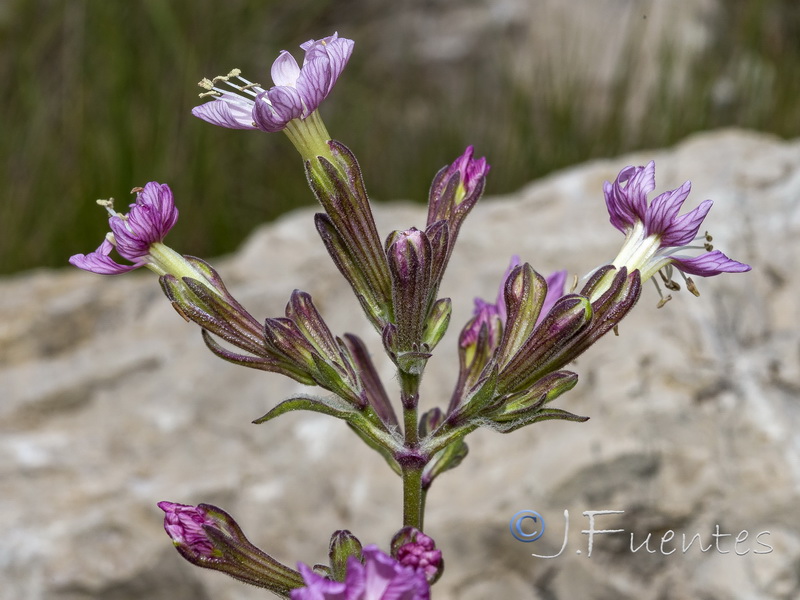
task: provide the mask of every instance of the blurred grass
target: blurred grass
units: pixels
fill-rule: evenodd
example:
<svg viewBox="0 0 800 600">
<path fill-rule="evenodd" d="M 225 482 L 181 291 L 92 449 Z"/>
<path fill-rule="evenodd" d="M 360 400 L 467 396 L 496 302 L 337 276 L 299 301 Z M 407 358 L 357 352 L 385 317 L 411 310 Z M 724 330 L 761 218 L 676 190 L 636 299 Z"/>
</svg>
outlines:
<svg viewBox="0 0 800 600">
<path fill-rule="evenodd" d="M 731 125 L 758 129 L 786 137 L 800 136 L 800 3 L 793 0 L 726 0 L 715 18 L 713 43 L 681 73 L 675 73 L 679 48 L 659 48 L 659 73 L 647 94 L 644 109 L 630 106 L 640 84 L 639 50 L 648 40 L 634 32 L 628 39 L 627 60 L 616 68 L 604 102 L 564 65 L 536 66 L 535 87 L 518 80 L 506 60 L 515 50 L 499 38 L 481 50 L 484 65 L 455 64 L 444 73 L 413 61 L 388 66 L 371 58 L 384 39 L 368 27 L 384 10 L 380 3 L 314 0 L 288 2 L 240 0 L 6 0 L 0 7 L 0 73 L 7 89 L 0 99 L 2 174 L 0 193 L 0 274 L 41 266 L 64 266 L 70 253 L 93 251 L 106 231 L 106 219 L 93 200 L 114 196 L 120 209 L 129 201 L 128 190 L 153 179 L 171 184 L 182 216 L 168 243 L 183 253 L 209 257 L 233 250 L 253 227 L 297 206 L 314 204 L 296 154 L 283 136 L 220 129 L 193 118 L 188 111 L 198 103 L 196 81 L 240 67 L 248 78 L 268 84 L 268 69 L 280 49 L 290 49 L 299 57 L 298 43 L 338 31 L 357 40 L 355 56 L 322 111 L 329 130 L 359 155 L 371 195 L 378 200 L 409 198 L 424 201 L 431 176 L 470 143 L 493 164 L 488 193 L 506 193 L 554 169 L 639 148 L 667 146 L 695 131 Z"/>
</svg>

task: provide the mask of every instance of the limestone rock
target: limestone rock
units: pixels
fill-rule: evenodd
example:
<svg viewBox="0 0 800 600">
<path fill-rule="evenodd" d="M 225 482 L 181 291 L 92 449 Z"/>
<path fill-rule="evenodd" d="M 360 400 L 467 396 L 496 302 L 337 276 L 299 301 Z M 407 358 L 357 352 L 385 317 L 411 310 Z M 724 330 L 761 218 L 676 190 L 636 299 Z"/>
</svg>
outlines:
<svg viewBox="0 0 800 600">
<path fill-rule="evenodd" d="M 651 286 L 619 330 L 582 356 L 574 367 L 582 380 L 556 405 L 592 418 L 587 423 L 545 422 L 506 436 L 482 430 L 469 437 L 470 454 L 460 468 L 441 477 L 429 495 L 426 529 L 443 550 L 448 568 L 434 592 L 437 598 L 791 599 L 799 596 L 800 527 L 796 521 L 800 471 L 800 349 L 797 269 L 800 263 L 800 144 L 735 130 L 695 136 L 674 148 L 589 163 L 556 174 L 507 197 L 484 199 L 465 224 L 442 293 L 454 299 L 453 326 L 425 373 L 424 405 L 446 404 L 456 374 L 455 338 L 476 296 L 491 298 L 512 253 L 546 273 L 561 267 L 579 275 L 614 257 L 623 237 L 608 224 L 601 189 L 624 166 L 656 159 L 658 190 L 672 189 L 690 177 L 694 185 L 688 208 L 710 197 L 716 204 L 706 222 L 719 249 L 754 266 L 752 273 L 697 281 L 700 299 L 681 291 L 660 311 Z M 254 542 L 285 562 L 325 562 L 329 534 L 348 527 L 364 542 L 386 546 L 400 519 L 400 480 L 340 422 L 320 415 L 295 413 L 263 426 L 249 424 L 301 385 L 219 361 L 203 347 L 197 328 L 176 316 L 149 272 L 108 279 L 66 269 L 26 273 L 0 282 L 0 490 L 0 600 L 251 599 L 264 594 L 219 574 L 194 568 L 180 558 L 162 530 L 157 501 L 217 504 L 233 514 Z M 258 230 L 235 255 L 214 261 L 232 291 L 256 316 L 278 316 L 294 287 L 309 291 L 334 332 L 352 331 L 367 340 L 391 389 L 394 375 L 351 293 L 329 261 L 313 229 L 310 210 L 302 210 Z M 390 203 L 375 207 L 381 233 L 424 223 L 423 207 Z M 546 520 L 545 536 L 533 544 L 518 543 L 509 533 L 509 519 L 522 509 L 537 510 Z M 596 517 L 596 529 L 625 529 L 621 534 L 595 534 L 589 558 L 586 510 L 625 511 Z M 564 539 L 564 510 L 569 511 L 568 546 L 556 559 L 531 557 L 557 554 Z M 681 550 L 698 533 L 701 540 Z"/>
</svg>

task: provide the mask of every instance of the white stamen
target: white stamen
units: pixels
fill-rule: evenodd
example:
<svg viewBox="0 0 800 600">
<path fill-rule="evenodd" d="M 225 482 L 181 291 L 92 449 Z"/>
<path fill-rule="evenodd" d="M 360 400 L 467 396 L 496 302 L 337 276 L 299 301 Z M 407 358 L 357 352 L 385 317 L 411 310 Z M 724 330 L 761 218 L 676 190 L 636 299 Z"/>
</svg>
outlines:
<svg viewBox="0 0 800 600">
<path fill-rule="evenodd" d="M 113 207 L 114 199 L 110 198 L 108 199 L 100 199 L 96 200 L 96 203 L 106 209 L 110 216 L 125 219 L 127 218 L 127 215 L 122 214 L 115 211 Z"/>
<path fill-rule="evenodd" d="M 250 96 L 254 98 L 264 91 L 260 84 L 248 81 L 240 76 L 241 70 L 237 68 L 230 71 L 227 75 L 214 76 L 212 79 L 204 78 L 197 84 L 207 91 L 199 95 L 201 98 L 206 97 L 214 97 L 219 98 L 227 95 L 229 100 L 237 98 L 240 94 Z M 222 81 L 235 90 L 238 94 L 219 88 L 216 84 Z M 234 77 L 243 83 L 243 86 L 231 81 Z M 243 99 L 252 102 L 247 97 Z"/>
<path fill-rule="evenodd" d="M 657 308 L 662 308 L 666 303 L 672 299 L 671 295 L 664 296 L 660 287 L 656 279 L 652 277 L 651 281 L 652 280 L 657 290 L 660 299 L 657 304 Z"/>
<path fill-rule="evenodd" d="M 680 291 L 680 285 L 672 279 L 673 269 L 671 263 L 658 271 L 659 276 L 661 277 L 664 284 L 667 289 L 673 291 Z"/>
</svg>

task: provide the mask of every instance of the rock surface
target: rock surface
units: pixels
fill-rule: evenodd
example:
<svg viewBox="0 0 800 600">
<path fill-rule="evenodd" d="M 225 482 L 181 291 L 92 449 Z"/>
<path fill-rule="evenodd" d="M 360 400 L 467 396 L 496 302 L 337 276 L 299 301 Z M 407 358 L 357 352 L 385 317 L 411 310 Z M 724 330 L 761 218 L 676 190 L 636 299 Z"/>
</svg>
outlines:
<svg viewBox="0 0 800 600">
<path fill-rule="evenodd" d="M 445 404 L 455 376 L 455 336 L 476 295 L 492 298 L 510 255 L 517 253 L 543 273 L 562 267 L 580 275 L 616 254 L 622 236 L 609 225 L 600 189 L 622 166 L 656 160 L 659 192 L 693 179 L 690 208 L 707 197 L 716 201 L 707 223 L 720 250 L 754 266 L 752 273 L 697 281 L 701 298 L 681 292 L 660 311 L 650 285 L 616 337 L 605 338 L 574 365 L 582 380 L 556 405 L 591 418 L 587 423 L 545 422 L 506 436 L 482 430 L 469 437 L 470 454 L 460 468 L 442 477 L 429 495 L 426 526 L 446 555 L 447 570 L 435 590 L 437 598 L 591 599 L 791 599 L 799 596 L 800 527 L 796 518 L 800 485 L 800 309 L 798 280 L 792 278 L 800 265 L 800 140 L 787 142 L 748 132 L 720 131 L 691 138 L 675 148 L 598 161 L 555 174 L 508 197 L 484 199 L 467 220 L 442 291 L 454 299 L 453 327 L 425 373 L 424 403 Z M 289 415 L 262 427 L 249 424 L 300 386 L 276 376 L 221 363 L 203 347 L 197 328 L 176 317 L 150 273 L 106 279 L 67 269 L 28 273 L 0 282 L 0 528 L 0 598 L 12 600 L 247 599 L 264 597 L 263 592 L 183 562 L 163 532 L 157 500 L 220 505 L 234 515 L 253 541 L 286 563 L 326 561 L 328 536 L 334 529 L 349 528 L 365 542 L 387 545 L 400 517 L 400 480 L 339 421 L 306 413 Z M 380 361 L 380 347 L 314 233 L 310 211 L 299 211 L 257 231 L 234 256 L 214 261 L 231 290 L 256 316 L 279 315 L 293 288 L 308 290 L 334 331 L 361 334 Z M 543 537 L 532 545 L 518 542 L 509 534 L 509 518 L 522 509 L 538 510 L 548 523 Z M 423 207 L 390 203 L 375 208 L 381 232 L 423 224 Z M 625 529 L 623 533 L 595 535 L 590 558 L 585 510 L 617 510 L 625 513 L 596 517 L 595 529 Z M 531 557 L 558 553 L 564 537 L 564 510 L 569 511 L 568 545 L 557 559 Z M 392 388 L 392 368 L 380 362 L 385 381 Z M 684 552 L 681 546 L 697 533 L 701 539 Z"/>
</svg>

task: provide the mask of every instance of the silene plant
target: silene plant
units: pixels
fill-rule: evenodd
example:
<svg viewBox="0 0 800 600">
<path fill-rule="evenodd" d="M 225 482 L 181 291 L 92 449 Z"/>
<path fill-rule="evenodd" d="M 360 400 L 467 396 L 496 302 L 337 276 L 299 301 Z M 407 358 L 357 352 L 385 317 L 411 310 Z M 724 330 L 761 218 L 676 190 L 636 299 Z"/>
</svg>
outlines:
<svg viewBox="0 0 800 600">
<path fill-rule="evenodd" d="M 678 214 L 690 191 L 690 183 L 647 200 L 655 188 L 655 164 L 627 167 L 602 188 L 611 223 L 625 235 L 621 251 L 610 263 L 595 267 L 576 290 L 567 292 L 565 270 L 545 277 L 515 257 L 502 278 L 495 302 L 475 300 L 474 316 L 462 327 L 458 340 L 459 374 L 449 404 L 418 414 L 419 391 L 426 364 L 450 324 L 451 298 L 438 298 L 438 290 L 465 218 L 482 195 L 490 167 L 485 158 L 475 159 L 472 146 L 435 175 L 430 189 L 427 220 L 422 227 L 392 231 L 383 242 L 377 231 L 359 165 L 352 151 L 329 135 L 317 109 L 341 75 L 353 51 L 354 41 L 334 35 L 300 45 L 305 55 L 301 66 L 289 52 L 282 51 L 271 67 L 272 88 L 242 78 L 239 69 L 200 83 L 207 101 L 191 111 L 200 119 L 222 127 L 285 133 L 301 155 L 308 182 L 324 211 L 315 215 L 315 227 L 332 260 L 350 286 L 395 368 L 400 400 L 394 403 L 379 377 L 363 341 L 353 334 L 334 335 L 306 291 L 291 292 L 284 316 L 257 320 L 230 294 L 218 273 L 207 262 L 175 251 L 163 242 L 179 215 L 169 186 L 153 181 L 133 190 L 136 196 L 127 213 L 115 212 L 111 200 L 98 202 L 108 210 L 110 232 L 94 253 L 72 255 L 70 263 L 86 271 L 113 276 L 144 266 L 157 274 L 164 294 L 183 318 L 200 326 L 206 346 L 221 359 L 243 366 L 276 373 L 324 390 L 323 394 L 299 394 L 283 401 L 254 423 L 265 423 L 293 410 L 313 411 L 344 420 L 368 447 L 378 452 L 402 480 L 403 520 L 388 546 L 364 545 L 346 529 L 332 533 L 328 564 L 286 566 L 250 543 L 234 519 L 220 507 L 160 501 L 167 533 L 184 559 L 291 599 L 423 600 L 444 570 L 442 553 L 424 532 L 426 494 L 438 476 L 460 464 L 467 454 L 466 435 L 483 426 L 505 434 L 547 419 L 586 420 L 551 403 L 576 385 L 579 376 L 565 367 L 623 320 L 639 298 L 643 282 L 658 275 L 669 291 L 681 288 L 672 278 L 677 269 L 689 290 L 698 294 L 691 277 L 744 272 L 751 268 L 712 248 L 708 234 L 697 234 L 713 202 L 706 200 L 689 212 Z M 113 251 L 128 263 L 110 257 Z"/>
</svg>

